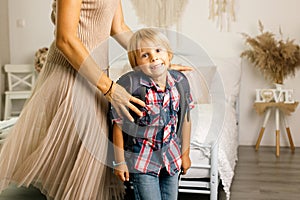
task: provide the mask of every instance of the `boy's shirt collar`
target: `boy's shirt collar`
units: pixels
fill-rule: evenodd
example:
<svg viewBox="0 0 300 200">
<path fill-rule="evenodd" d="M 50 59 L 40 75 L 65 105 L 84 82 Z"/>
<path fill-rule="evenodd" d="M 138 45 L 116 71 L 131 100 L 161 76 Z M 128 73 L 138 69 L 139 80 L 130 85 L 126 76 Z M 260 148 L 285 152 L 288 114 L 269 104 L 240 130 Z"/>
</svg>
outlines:
<svg viewBox="0 0 300 200">
<path fill-rule="evenodd" d="M 140 84 L 144 86 L 149 88 L 154 87 L 157 89 L 155 90 L 159 90 L 159 89 L 157 85 L 150 77 L 146 76 L 141 76 L 140 79 Z M 181 76 L 176 77 L 172 77 L 170 73 L 169 72 L 168 70 L 167 72 L 167 76 L 166 89 L 171 89 L 169 88 L 175 87 L 175 82 L 179 82 L 182 78 Z"/>
</svg>

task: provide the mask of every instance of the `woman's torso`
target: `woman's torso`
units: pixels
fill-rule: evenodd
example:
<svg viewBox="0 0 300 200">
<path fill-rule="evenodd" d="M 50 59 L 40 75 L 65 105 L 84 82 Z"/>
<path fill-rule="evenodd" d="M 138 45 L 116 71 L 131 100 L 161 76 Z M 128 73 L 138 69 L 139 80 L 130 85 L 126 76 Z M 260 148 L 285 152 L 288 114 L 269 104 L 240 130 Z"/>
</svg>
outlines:
<svg viewBox="0 0 300 200">
<path fill-rule="evenodd" d="M 110 35 L 112 21 L 118 4 L 118 0 L 82 0 L 77 36 L 81 40 L 83 44 L 92 55 L 92 56 L 101 54 L 102 59 L 107 57 L 107 41 Z M 56 47 L 54 41 L 50 47 L 47 62 L 65 65 L 69 65 L 69 64 L 62 54 Z M 56 18 L 56 0 L 53 0 L 52 20 L 55 25 Z"/>
</svg>

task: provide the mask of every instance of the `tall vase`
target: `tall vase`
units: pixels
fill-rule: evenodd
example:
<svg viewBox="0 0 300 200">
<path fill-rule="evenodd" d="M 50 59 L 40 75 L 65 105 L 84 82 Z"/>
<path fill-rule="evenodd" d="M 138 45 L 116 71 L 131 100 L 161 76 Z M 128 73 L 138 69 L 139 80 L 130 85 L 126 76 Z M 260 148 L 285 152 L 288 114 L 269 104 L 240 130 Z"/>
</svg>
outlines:
<svg viewBox="0 0 300 200">
<path fill-rule="evenodd" d="M 283 102 L 284 100 L 284 96 L 281 90 L 283 90 L 283 84 L 278 83 L 274 83 L 276 91 L 277 92 L 275 92 L 277 97 L 278 97 L 277 101 L 279 102 Z"/>
<path fill-rule="evenodd" d="M 283 84 L 275 83 L 274 84 L 276 89 L 280 91 L 281 90 L 283 89 Z"/>
</svg>

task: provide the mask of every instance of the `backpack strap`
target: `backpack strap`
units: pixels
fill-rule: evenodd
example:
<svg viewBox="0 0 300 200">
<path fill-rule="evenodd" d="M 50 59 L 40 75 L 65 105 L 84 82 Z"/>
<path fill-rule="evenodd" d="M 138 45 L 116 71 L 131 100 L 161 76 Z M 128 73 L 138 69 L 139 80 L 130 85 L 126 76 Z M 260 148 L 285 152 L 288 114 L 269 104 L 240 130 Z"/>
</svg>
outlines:
<svg viewBox="0 0 300 200">
<path fill-rule="evenodd" d="M 140 85 L 140 78 L 141 76 L 145 76 L 142 72 L 138 71 L 131 71 L 125 74 L 121 77 L 119 79 L 117 82 L 118 83 L 124 87 L 131 95 L 137 97 L 143 101 L 145 101 L 146 89 L 146 88 Z"/>
<path fill-rule="evenodd" d="M 188 122 L 190 119 L 190 113 L 189 102 L 190 88 L 189 83 L 185 75 L 182 73 L 176 70 L 171 70 L 169 71 L 171 75 L 175 80 L 179 78 L 180 77 L 182 77 L 180 81 L 176 81 L 175 84 L 176 87 L 180 95 L 180 105 L 178 113 L 178 121 L 177 130 L 176 135 L 177 133 L 178 138 L 181 138 L 182 132 L 182 126 L 184 119 L 184 118 L 187 113 L 187 118 Z"/>
<path fill-rule="evenodd" d="M 121 85 L 133 96 L 138 98 L 143 101 L 145 101 L 146 91 L 146 87 L 140 85 L 140 78 L 141 76 L 145 76 L 142 72 L 138 71 L 131 71 L 121 76 L 117 82 L 117 83 Z M 133 143 L 134 137 L 143 137 L 144 135 L 145 129 L 148 127 L 143 127 L 139 126 L 136 124 L 139 119 L 139 115 L 138 117 L 135 112 L 129 110 L 130 113 L 133 117 L 135 122 L 133 122 L 129 121 L 126 117 L 123 119 L 123 129 L 124 149 L 126 150 L 130 149 L 133 147 Z M 139 136 L 139 133 L 143 133 L 144 134 Z M 134 106 L 136 106 L 140 108 L 139 104 Z"/>
</svg>

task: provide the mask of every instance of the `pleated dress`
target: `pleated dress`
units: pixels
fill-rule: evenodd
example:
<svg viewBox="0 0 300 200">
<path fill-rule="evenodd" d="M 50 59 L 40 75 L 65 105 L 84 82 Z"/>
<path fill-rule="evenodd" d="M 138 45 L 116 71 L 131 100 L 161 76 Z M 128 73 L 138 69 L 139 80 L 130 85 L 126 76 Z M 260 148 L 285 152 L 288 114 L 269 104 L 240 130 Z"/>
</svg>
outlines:
<svg viewBox="0 0 300 200">
<path fill-rule="evenodd" d="M 11 130 L 5 144 L 1 147 L 0 160 L 0 192 L 7 188 L 9 184 L 14 183 L 20 186 L 27 186 L 32 185 L 40 189 L 47 199 L 64 200 L 98 200 L 117 199 L 122 192 L 119 182 L 115 183 L 111 180 L 116 180 L 110 167 L 107 151 L 110 142 L 108 138 L 107 113 L 108 103 L 101 93 L 75 70 L 56 47 L 54 41 L 50 46 L 47 60 L 39 75 L 31 97 L 25 104 L 17 122 Z M 114 14 L 118 5 L 118 0 L 82 0 L 80 19 L 78 27 L 78 35 L 80 39 L 93 56 L 101 63 L 100 67 L 104 72 L 108 64 L 108 51 L 107 41 L 110 36 L 111 26 Z M 56 0 L 54 0 L 52 17 L 55 21 Z M 92 53 L 101 47 L 101 54 Z"/>
</svg>

